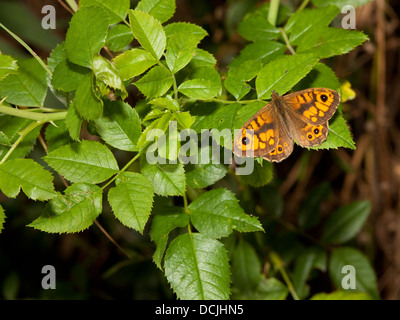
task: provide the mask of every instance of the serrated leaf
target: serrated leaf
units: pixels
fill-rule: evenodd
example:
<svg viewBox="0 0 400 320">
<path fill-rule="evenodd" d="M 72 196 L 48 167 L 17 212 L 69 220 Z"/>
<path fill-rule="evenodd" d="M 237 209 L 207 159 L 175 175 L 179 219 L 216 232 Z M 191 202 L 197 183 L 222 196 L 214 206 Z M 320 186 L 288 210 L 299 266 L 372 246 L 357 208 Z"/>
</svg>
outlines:
<svg viewBox="0 0 400 320">
<path fill-rule="evenodd" d="M 172 241 L 166 252 L 164 267 L 167 279 L 179 299 L 214 300 L 221 300 L 229 298 L 230 290 L 230 276 L 228 258 L 226 251 L 223 245 L 216 240 L 210 239 L 201 234 L 193 233 L 179 236 Z"/>
<path fill-rule="evenodd" d="M 81 80 L 75 94 L 74 103 L 74 107 L 78 114 L 83 118 L 87 120 L 93 120 L 98 118 L 102 115 L 103 109 L 103 102 L 96 94 L 93 87 L 92 79 L 93 75 L 92 73 L 87 73 Z"/>
<path fill-rule="evenodd" d="M 191 98 L 198 99 L 210 99 L 214 97 L 218 94 L 219 88 L 216 88 L 212 81 L 208 80 L 198 79 L 189 80 L 184 82 L 178 87 L 178 91 Z"/>
<path fill-rule="evenodd" d="M 170 19 L 173 15 L 175 11 L 175 0 L 141 0 L 138 4 L 136 8 L 136 10 L 137 10 L 148 13 L 149 14 L 157 19 L 162 23 L 163 23 Z"/>
<path fill-rule="evenodd" d="M 203 234 L 213 238 L 218 238 L 227 236 L 231 233 L 233 229 L 243 232 L 263 231 L 263 229 L 257 218 L 258 217 L 252 217 L 244 213 L 237 200 L 232 192 L 222 188 L 219 188 L 203 193 L 192 202 L 188 207 L 191 212 L 190 217 L 192 224 Z"/>
<path fill-rule="evenodd" d="M 8 74 L 12 74 L 17 72 L 18 68 L 18 65 L 16 60 L 15 60 L 10 56 L 0 54 L 0 80 L 1 80 L 7 76 Z"/>
<path fill-rule="evenodd" d="M 189 64 L 192 68 L 209 67 L 215 67 L 216 63 L 216 60 L 214 56 L 210 53 L 202 49 L 196 48 L 198 49 L 195 49 L 194 55 L 192 59 Z"/>
<path fill-rule="evenodd" d="M 342 273 L 343 267 L 349 265 L 354 267 L 355 271 L 355 277 L 356 289 L 347 289 L 348 292 L 366 292 L 374 299 L 379 299 L 379 295 L 377 287 L 377 281 L 375 273 L 368 260 L 359 250 L 348 247 L 342 247 L 333 251 L 330 258 L 329 269 L 330 278 L 333 281 L 337 288 L 342 288 L 342 282 L 347 273 Z"/>
<path fill-rule="evenodd" d="M 110 203 L 115 216 L 120 221 L 126 226 L 134 229 L 142 233 L 149 216 L 150 216 L 152 206 L 154 193 L 151 183 L 143 175 L 132 172 L 123 172 L 118 178 L 116 182 L 116 187 L 110 188 L 108 195 L 108 200 Z"/>
<path fill-rule="evenodd" d="M 109 29 L 108 35 L 107 33 L 106 45 L 109 49 L 115 52 L 120 51 L 130 44 L 133 39 L 134 38 L 132 33 L 130 27 L 123 24 L 119 24 Z"/>
<path fill-rule="evenodd" d="M 134 151 L 140 135 L 141 131 L 140 119 L 135 109 L 128 104 L 121 101 L 110 101 L 106 100 L 104 106 L 104 111 L 103 116 L 95 120 L 96 127 L 98 132 L 105 142 L 112 146 L 121 150 Z"/>
<path fill-rule="evenodd" d="M 173 84 L 173 78 L 171 73 L 165 67 L 161 66 L 155 66 L 144 75 L 141 79 L 134 83 L 135 86 L 148 98 L 154 98 L 162 95 L 166 93 Z"/>
<path fill-rule="evenodd" d="M 190 36 L 195 38 L 197 43 L 199 43 L 204 37 L 208 35 L 207 31 L 205 30 L 200 26 L 195 24 L 184 22 L 176 22 L 168 24 L 164 27 L 167 38 L 169 38 L 174 35 L 179 34 L 185 34 L 189 35 L 190 33 Z"/>
<path fill-rule="evenodd" d="M 165 56 L 166 62 L 168 66 L 172 73 L 176 73 L 187 65 L 193 57 L 196 47 L 198 43 L 197 38 L 189 33 L 178 33 L 174 34 L 168 38 L 167 46 L 167 50 Z"/>
<path fill-rule="evenodd" d="M 282 44 L 278 42 L 274 41 L 264 40 L 251 43 L 244 47 L 240 52 L 239 56 L 232 60 L 233 61 L 229 64 L 229 68 L 240 68 L 241 64 L 247 61 L 251 60 L 258 61 L 264 64 L 264 65 L 270 62 L 276 58 L 284 54 L 286 47 Z"/>
<path fill-rule="evenodd" d="M 188 215 L 184 211 L 182 207 L 167 207 L 163 209 L 163 215 L 156 215 L 153 219 L 151 227 L 149 234 L 151 238 L 156 244 L 156 249 L 153 255 L 153 261 L 156 263 L 157 267 L 161 269 L 161 264 L 164 253 L 167 246 L 168 238 L 171 231 L 178 227 L 182 228 L 187 226 L 189 222 Z"/>
<path fill-rule="evenodd" d="M 267 18 L 268 12 L 268 7 L 263 6 L 248 14 L 244 18 L 240 23 L 238 27 L 238 33 L 243 37 L 248 40 L 253 41 L 262 41 L 277 38 L 279 34 L 279 29 L 269 23 Z"/>
<path fill-rule="evenodd" d="M 342 115 L 337 112 L 334 116 L 329 122 L 329 131 L 327 139 L 320 145 L 309 149 L 316 149 L 314 150 L 323 149 L 329 149 L 333 148 L 336 149 L 339 147 L 343 147 L 355 150 L 355 144 L 352 138 L 352 135 L 346 122 Z"/>
<path fill-rule="evenodd" d="M 53 74 L 51 82 L 55 89 L 60 90 L 67 92 L 73 91 L 77 89 L 81 80 L 84 76 L 90 72 L 90 69 L 81 66 L 73 63 L 65 59 L 58 64 L 55 68 Z"/>
<path fill-rule="evenodd" d="M 247 242 L 241 239 L 235 249 L 233 256 L 232 269 L 232 278 L 234 286 L 238 288 L 243 294 L 248 295 L 252 294 L 256 289 L 261 277 L 261 263 L 255 251 L 251 245 Z"/>
<path fill-rule="evenodd" d="M 48 125 L 45 131 L 45 137 L 47 148 L 48 151 L 52 151 L 62 146 L 73 142 L 66 127 L 66 123 L 63 119 L 58 121 L 53 121 L 54 125 L 52 124 Z"/>
<path fill-rule="evenodd" d="M 135 37 L 139 42 L 144 49 L 152 54 L 155 59 L 159 60 L 165 49 L 166 45 L 166 38 L 165 33 L 162 27 L 161 23 L 152 16 L 147 13 L 131 9 L 129 13 L 130 21 L 130 25 L 133 33 Z"/>
<path fill-rule="evenodd" d="M 284 94 L 289 90 L 300 80 L 307 75 L 318 61 L 318 59 L 311 54 L 298 54 L 290 56 L 284 56 L 273 61 L 266 65 L 259 73 L 256 79 L 256 86 L 257 94 L 259 99 L 265 99 L 269 98 L 273 90 L 280 94 Z"/>
<path fill-rule="evenodd" d="M 252 172 L 248 175 L 242 175 L 240 176 L 240 180 L 244 182 L 246 184 L 256 187 L 261 187 L 267 184 L 272 180 L 273 174 L 273 167 L 272 163 L 267 161 L 264 159 L 262 159 L 262 164 L 256 161 L 254 161 L 254 168 Z"/>
<path fill-rule="evenodd" d="M 0 97 L 7 97 L 6 101 L 12 104 L 23 106 L 43 106 L 47 91 L 47 72 L 34 57 L 26 60 L 18 60 L 18 70 L 14 73 L 9 75 L 0 81 Z"/>
<path fill-rule="evenodd" d="M 146 71 L 150 67 L 157 63 L 157 60 L 148 52 L 142 49 L 135 48 L 126 51 L 120 55 L 114 58 L 114 65 L 123 80 L 127 80 L 139 75 Z"/>
<path fill-rule="evenodd" d="M 83 183 L 78 183 L 72 185 L 65 190 L 65 194 L 52 199 L 47 205 L 40 217 L 33 221 L 29 226 L 39 230 L 51 233 L 71 233 L 83 231 L 88 228 L 102 211 L 102 190 L 99 186 Z"/>
<path fill-rule="evenodd" d="M 26 196 L 34 200 L 41 200 L 41 201 L 50 199 L 56 196 L 53 184 L 53 178 L 50 172 L 46 170 L 32 159 L 12 159 L 0 165 L 0 190 L 8 197 L 14 198 L 20 193 L 21 187 Z"/>
<path fill-rule="evenodd" d="M 68 59 L 72 62 L 82 66 L 90 68 L 92 57 L 100 52 L 100 49 L 104 46 L 108 30 L 109 22 L 107 13 L 103 8 L 95 6 L 90 7 L 84 7 L 79 9 L 73 16 L 70 22 L 70 25 L 66 35 L 65 48 Z"/>
<path fill-rule="evenodd" d="M 183 166 L 181 163 L 175 164 L 158 164 L 160 163 L 150 164 L 148 163 L 145 157 L 141 157 L 140 167 L 141 169 L 141 173 L 150 180 L 154 188 L 154 192 L 159 195 L 164 196 L 182 196 L 185 192 L 186 188 L 185 175 Z"/>
<path fill-rule="evenodd" d="M 365 292 L 350 292 L 342 290 L 338 290 L 330 293 L 318 293 L 314 295 L 309 299 L 311 300 L 372 300 L 371 296 L 367 293 Z"/>
<path fill-rule="evenodd" d="M 80 131 L 82 123 L 82 120 L 78 114 L 76 110 L 75 105 L 74 103 L 71 103 L 68 108 L 67 115 L 65 120 L 66 126 L 70 135 L 73 140 L 78 141 L 80 136 Z"/>
<path fill-rule="evenodd" d="M 223 178 L 227 173 L 228 169 L 225 165 L 218 163 L 213 163 L 203 164 L 199 162 L 198 164 L 192 164 L 186 166 L 186 179 L 188 185 L 194 188 L 205 188 L 215 183 Z"/>
<path fill-rule="evenodd" d="M 140 150 L 145 147 L 157 138 L 160 133 L 164 134 L 168 128 L 169 124 L 174 118 L 173 114 L 169 112 L 162 114 L 162 116 L 159 114 L 157 114 L 157 119 L 152 122 L 142 133 L 139 138 L 139 140 L 136 147 Z M 156 142 L 153 143 L 157 143 L 157 140 Z"/>
<path fill-rule="evenodd" d="M 365 222 L 371 210 L 371 203 L 368 201 L 357 201 L 338 209 L 334 212 L 332 214 L 325 223 L 322 232 L 322 241 L 335 244 L 341 244 L 353 238 L 358 234 Z"/>
<path fill-rule="evenodd" d="M 98 142 L 92 141 L 82 140 L 82 142 L 76 142 L 66 146 L 57 149 L 47 154 L 43 159 L 55 170 L 67 179 L 73 182 L 84 182 L 96 184 L 104 181 L 111 177 L 112 175 L 117 173 L 119 169 L 116 160 L 110 150 L 105 146 Z"/>
<path fill-rule="evenodd" d="M 99 55 L 95 55 L 92 60 L 92 69 L 97 81 L 103 83 L 114 91 L 114 95 L 117 97 L 121 97 L 121 99 L 125 99 L 128 95 L 124 85 L 120 76 L 118 72 L 114 66 L 108 60 L 103 57 Z"/>
<path fill-rule="evenodd" d="M 327 27 L 321 28 L 312 33 L 308 33 L 302 40 L 297 49 L 297 53 L 310 53 L 321 58 L 326 58 L 347 53 L 357 46 L 361 44 L 369 38 L 366 35 L 359 31 L 352 31 L 336 28 Z"/>
<path fill-rule="evenodd" d="M 6 218 L 4 210 L 2 206 L 0 204 L 0 233 L 1 233 L 4 227 L 4 223 Z"/>
<path fill-rule="evenodd" d="M 234 67 L 229 69 L 227 78 L 224 83 L 225 88 L 238 100 L 242 99 L 249 91 L 250 93 L 251 87 L 245 82 L 252 80 L 258 73 L 262 67 L 262 63 L 260 61 L 252 60 L 247 60 L 242 63 L 239 67 Z"/>
<path fill-rule="evenodd" d="M 111 1 L 107 0 L 80 0 L 79 5 L 81 7 L 87 7 L 98 6 L 104 8 L 110 18 L 110 24 L 114 24 L 118 22 L 123 21 L 127 15 L 130 5 L 130 0 L 115 0 Z"/>
<path fill-rule="evenodd" d="M 0 118 L 0 126 L 1 130 L 8 138 L 11 144 L 15 143 L 20 136 L 20 132 L 28 126 L 32 124 L 32 120 L 17 117 L 8 115 L 2 115 Z M 31 152 L 36 142 L 41 129 L 43 125 L 39 125 L 29 132 L 13 151 L 9 157 L 8 160 L 25 157 Z M 12 145 L 0 145 L 0 157 L 3 157 L 10 149 Z"/>
<path fill-rule="evenodd" d="M 338 15 L 339 11 L 336 6 L 329 6 L 321 8 L 313 9 L 308 9 L 300 10 L 293 14 L 289 19 L 285 27 L 285 31 L 290 34 L 289 40 L 292 45 L 297 45 L 304 36 L 317 30 L 322 27 L 327 27 L 334 18 Z"/>
</svg>

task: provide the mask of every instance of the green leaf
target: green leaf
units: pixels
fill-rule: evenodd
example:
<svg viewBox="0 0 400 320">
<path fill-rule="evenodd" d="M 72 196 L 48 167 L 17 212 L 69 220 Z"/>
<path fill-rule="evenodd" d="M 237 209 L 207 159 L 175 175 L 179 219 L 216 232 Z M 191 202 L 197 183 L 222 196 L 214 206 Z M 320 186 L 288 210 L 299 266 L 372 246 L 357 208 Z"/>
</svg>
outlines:
<svg viewBox="0 0 400 320">
<path fill-rule="evenodd" d="M 181 37 L 184 34 L 189 35 L 190 33 L 190 37 L 195 38 L 197 43 L 199 43 L 204 37 L 208 35 L 207 31 L 205 30 L 200 26 L 195 24 L 184 22 L 175 22 L 169 24 L 165 26 L 165 32 L 168 39 L 173 36 L 175 35 L 179 35 L 180 33 Z"/>
<path fill-rule="evenodd" d="M 285 31 L 290 34 L 289 42 L 293 45 L 297 45 L 305 35 L 316 32 L 320 28 L 327 27 L 334 18 L 338 15 L 339 11 L 337 7 L 333 6 L 328 6 L 323 8 L 311 9 L 306 9 L 298 11 L 291 16 L 288 21 L 285 27 Z"/>
<path fill-rule="evenodd" d="M 71 233 L 83 231 L 93 224 L 93 222 L 102 211 L 102 190 L 99 186 L 83 183 L 78 183 L 72 185 L 65 190 L 65 194 L 52 199 L 47 205 L 41 215 L 28 226 L 32 227 L 39 230 L 51 233 Z"/>
<path fill-rule="evenodd" d="M 151 54 L 144 50 L 136 48 L 125 51 L 125 52 L 120 55 L 114 58 L 114 66 L 118 71 L 120 75 L 123 80 L 127 80 L 139 75 L 146 71 L 150 67 L 157 63 L 157 61 Z"/>
<path fill-rule="evenodd" d="M 228 168 L 224 165 L 220 163 L 211 163 L 203 164 L 199 162 L 198 164 L 190 164 L 186 166 L 186 180 L 188 185 L 194 188 L 205 188 L 215 183 L 223 178 L 228 172 Z"/>
<path fill-rule="evenodd" d="M 160 96 L 166 93 L 173 84 L 173 78 L 170 72 L 165 67 L 161 66 L 155 66 L 144 75 L 141 79 L 134 83 L 135 86 L 148 98 L 152 98 Z"/>
<path fill-rule="evenodd" d="M 32 120 L 16 117 L 8 115 L 2 115 L 0 118 L 0 126 L 2 133 L 7 137 L 10 144 L 14 144 L 20 136 L 20 132 L 28 126 L 32 124 Z M 39 125 L 27 134 L 17 147 L 11 154 L 8 159 L 9 160 L 18 158 L 22 158 L 28 155 L 32 150 L 42 127 L 43 126 Z M 12 145 L 0 145 L 0 157 L 3 157 L 10 149 Z"/>
<path fill-rule="evenodd" d="M 5 213 L 5 212 L 2 206 L 0 204 L 0 233 L 1 233 L 4 227 L 4 223 L 6 218 Z"/>
<path fill-rule="evenodd" d="M 169 124 L 174 118 L 173 114 L 169 112 L 165 113 L 160 117 L 153 121 L 142 133 L 139 138 L 139 140 L 136 146 L 139 150 L 148 146 L 151 142 L 156 140 L 158 135 L 159 133 L 160 135 L 160 130 L 164 134 L 168 128 Z M 158 141 L 156 141 L 155 143 L 156 145 Z"/>
<path fill-rule="evenodd" d="M 316 88 L 320 87 L 325 88 L 329 88 L 334 90 L 338 90 L 340 86 L 339 81 L 333 70 L 329 67 L 323 63 L 318 62 L 313 68 L 310 73 L 297 84 L 293 89 L 293 91 L 299 91 L 305 88 Z"/>
<path fill-rule="evenodd" d="M 97 81 L 105 84 L 109 88 L 113 89 L 115 97 L 121 97 L 121 99 L 125 99 L 128 94 L 123 83 L 121 78 L 118 72 L 114 66 L 108 60 L 103 57 L 99 55 L 95 55 L 92 61 L 92 69 Z"/>
<path fill-rule="evenodd" d="M 307 34 L 297 48 L 297 53 L 310 53 L 321 58 L 326 58 L 347 53 L 357 46 L 360 45 L 368 39 L 366 35 L 359 31 L 352 31 L 336 28 L 326 27 L 324 28 L 320 28 L 314 32 Z"/>
<path fill-rule="evenodd" d="M 161 24 L 161 23 L 152 16 L 147 13 L 131 9 L 129 13 L 130 21 L 130 25 L 133 33 L 135 37 L 139 42 L 144 49 L 152 54 L 155 59 L 159 60 L 165 49 L 166 45 L 166 36 Z"/>
<path fill-rule="evenodd" d="M 256 86 L 257 94 L 259 99 L 266 99 L 270 97 L 273 90 L 280 94 L 284 94 L 289 90 L 300 80 L 307 75 L 318 61 L 318 59 L 311 54 L 298 54 L 290 56 L 287 55 L 272 61 L 263 68 L 259 73 L 256 79 Z"/>
<path fill-rule="evenodd" d="M 309 293 L 309 289 L 306 283 L 312 270 L 322 258 L 325 262 L 326 266 L 326 252 L 322 249 L 318 247 L 310 247 L 310 248 L 301 253 L 296 259 L 292 279 L 293 277 L 293 285 L 300 299 L 306 298 Z"/>
<path fill-rule="evenodd" d="M 329 122 L 329 131 L 327 139 L 320 145 L 310 148 L 315 150 L 322 149 L 332 149 L 332 148 L 336 149 L 339 147 L 343 147 L 348 148 L 354 150 L 356 149 L 355 144 L 352 138 L 352 135 L 346 122 L 342 115 L 337 112 Z"/>
<path fill-rule="evenodd" d="M 242 293 L 248 295 L 253 293 L 256 289 L 260 281 L 261 275 L 261 263 L 254 249 L 250 244 L 243 240 L 240 240 L 235 250 L 233 255 L 232 270 L 232 277 L 234 286 L 238 288 Z"/>
<path fill-rule="evenodd" d="M 167 97 L 162 97 L 156 98 L 148 102 L 149 104 L 153 105 L 153 108 L 158 109 L 158 108 L 163 109 L 167 109 L 171 111 L 178 111 L 179 109 L 179 105 L 178 101 L 172 98 L 170 97 L 172 96 L 165 96 Z"/>
<path fill-rule="evenodd" d="M 210 99 L 214 97 L 218 94 L 219 88 L 216 88 L 212 81 L 208 80 L 198 79 L 189 80 L 184 82 L 178 87 L 178 91 L 191 98 L 198 99 Z"/>
<path fill-rule="evenodd" d="M 104 46 L 108 30 L 109 22 L 107 13 L 102 7 L 91 6 L 93 7 L 84 7 L 79 9 L 73 16 L 70 22 L 70 25 L 66 35 L 65 48 L 68 59 L 72 62 L 82 66 L 90 68 L 92 57 L 100 52 L 100 49 Z"/>
<path fill-rule="evenodd" d="M 103 115 L 99 118 L 95 120 L 97 131 L 105 142 L 114 147 L 121 150 L 131 151 L 135 151 L 136 147 L 141 131 L 140 119 L 135 109 L 128 104 L 121 101 L 112 101 L 106 100 L 105 102 Z"/>
<path fill-rule="evenodd" d="M 232 125 L 232 129 L 240 129 L 248 119 L 249 119 L 257 112 L 263 107 L 267 104 L 263 101 L 256 101 L 249 104 L 244 105 L 236 114 L 236 116 Z"/>
<path fill-rule="evenodd" d="M 371 1 L 372 0 L 312 0 L 312 3 L 317 6 L 321 6 L 334 5 L 341 9 L 342 8 L 347 5 L 352 5 L 350 6 L 358 7 L 363 5 Z"/>
<path fill-rule="evenodd" d="M 181 163 L 175 164 L 158 164 L 160 163 L 150 164 L 148 163 L 145 157 L 141 157 L 140 167 L 141 169 L 141 173 L 150 180 L 154 188 L 154 192 L 159 195 L 164 196 L 183 196 L 185 192 L 186 188 L 185 175 L 183 166 Z"/>
<path fill-rule="evenodd" d="M 244 213 L 243 209 L 239 206 L 238 201 L 233 193 L 223 188 L 219 188 L 203 193 L 192 202 L 188 207 L 191 212 L 190 217 L 191 221 L 197 230 L 208 237 L 214 238 L 218 238 L 227 236 L 231 233 L 233 229 L 243 232 L 247 232 L 264 231 L 257 217 L 252 217 Z"/>
<path fill-rule="evenodd" d="M 47 72 L 34 57 L 26 60 L 18 60 L 18 64 L 19 68 L 16 73 L 10 74 L 0 81 L 0 97 L 7 97 L 6 101 L 12 104 L 22 106 L 43 106 L 47 91 Z"/>
<path fill-rule="evenodd" d="M 248 40 L 253 41 L 263 41 L 277 38 L 280 33 L 278 28 L 274 27 L 267 20 L 269 7 L 267 6 L 263 6 L 246 15 L 239 25 L 238 29 L 238 33 L 243 37 Z"/>
<path fill-rule="evenodd" d="M 156 244 L 156 249 L 153 256 L 153 261 L 156 263 L 157 267 L 161 269 L 161 262 L 167 245 L 169 234 L 171 231 L 178 227 L 182 228 L 187 226 L 189 222 L 188 215 L 184 211 L 182 207 L 167 207 L 163 209 L 164 214 L 160 215 L 156 215 L 153 219 L 151 227 L 149 234 L 151 238 Z"/>
<path fill-rule="evenodd" d="M 318 293 L 314 295 L 309 299 L 311 300 L 372 300 L 371 296 L 367 293 L 363 292 L 351 292 L 340 290 L 339 290 L 329 293 Z"/>
<path fill-rule="evenodd" d="M 348 292 L 365 292 L 370 295 L 374 299 L 379 299 L 379 295 L 377 287 L 377 281 L 375 273 L 368 260 L 359 250 L 347 247 L 344 247 L 334 250 L 330 258 L 329 269 L 330 277 L 336 286 L 338 288 L 342 288 L 342 280 L 348 273 L 342 273 L 342 268 L 348 265 L 353 266 L 355 270 L 355 278 L 356 289 L 347 289 Z"/>
<path fill-rule="evenodd" d="M 108 195 L 108 200 L 117 219 L 122 222 L 126 226 L 132 228 L 142 233 L 146 223 L 150 215 L 154 196 L 153 188 L 148 179 L 138 173 L 130 172 L 124 172 L 117 178 L 116 185 L 117 186 L 110 189 Z"/>
<path fill-rule="evenodd" d="M 98 6 L 103 8 L 107 13 L 110 18 L 110 24 L 114 24 L 124 20 L 127 15 L 130 5 L 130 0 L 114 0 L 110 2 L 109 0 L 80 0 L 79 5 L 81 8 L 84 7 Z"/>
<path fill-rule="evenodd" d="M 179 299 L 214 300 L 221 300 L 229 298 L 230 290 L 230 273 L 227 253 L 223 245 L 216 240 L 210 239 L 201 234 L 193 233 L 179 236 L 172 241 L 166 253 L 164 266 L 167 279 Z"/>
<path fill-rule="evenodd" d="M 21 189 L 30 199 L 44 201 L 52 198 L 57 195 L 52 182 L 53 178 L 50 172 L 46 170 L 32 159 L 12 159 L 0 165 L 0 189 L 7 197 L 14 198 L 18 195 Z"/>
<path fill-rule="evenodd" d="M 286 48 L 283 44 L 274 41 L 264 40 L 265 41 L 260 41 L 249 44 L 241 50 L 239 56 L 232 60 L 233 61 L 229 64 L 229 68 L 239 68 L 246 61 L 252 60 L 260 62 L 265 65 L 278 57 L 284 54 Z"/>
<path fill-rule="evenodd" d="M 357 201 L 338 209 L 331 215 L 325 223 L 322 232 L 322 241 L 327 242 L 325 243 L 339 244 L 343 243 L 355 237 L 359 233 L 367 218 L 371 210 L 371 203 L 368 201 Z"/>
<path fill-rule="evenodd" d="M 246 184 L 248 184 L 255 187 L 261 187 L 267 184 L 272 180 L 273 174 L 273 167 L 272 163 L 262 159 L 262 163 L 261 165 L 258 161 L 254 161 L 254 170 L 248 175 L 244 175 L 240 176 L 240 180 Z"/>
<path fill-rule="evenodd" d="M 111 151 L 105 146 L 98 142 L 92 141 L 82 140 L 82 142 L 76 142 L 66 146 L 57 149 L 49 153 L 45 156 L 43 158 L 51 167 L 67 179 L 73 182 L 84 182 L 96 184 L 105 181 L 119 170 L 118 165 Z"/>
<path fill-rule="evenodd" d="M 98 118 L 102 115 L 103 111 L 103 103 L 101 99 L 97 96 L 94 90 L 92 81 L 93 73 L 89 73 L 84 76 L 80 82 L 75 94 L 74 103 L 74 107 L 77 113 L 83 118 L 87 120 L 93 120 Z"/>
<path fill-rule="evenodd" d="M 159 20 L 162 24 L 171 18 L 175 12 L 175 0 L 141 0 L 135 9 L 147 13 Z"/>
<path fill-rule="evenodd" d="M 17 61 L 15 60 L 10 56 L 0 54 L 0 80 L 4 79 L 7 75 L 15 73 L 17 73 L 18 67 Z"/>
<path fill-rule="evenodd" d="M 120 51 L 130 44 L 134 38 L 132 33 L 130 27 L 127 26 L 123 24 L 118 24 L 111 28 L 108 33 L 106 41 L 106 46 L 111 50 L 115 52 Z"/>
<path fill-rule="evenodd" d="M 251 60 L 247 60 L 242 63 L 239 67 L 234 67 L 229 69 L 227 78 L 224 83 L 225 88 L 238 100 L 242 99 L 249 91 L 250 93 L 251 87 L 245 82 L 252 80 L 258 73 L 262 67 L 262 63 L 259 61 Z"/>
<path fill-rule="evenodd" d="M 176 73 L 187 65 L 190 61 L 194 55 L 195 50 L 198 43 L 196 36 L 189 33 L 176 33 L 168 38 L 166 55 L 165 56 L 166 62 L 168 66 L 172 73 Z"/>
<path fill-rule="evenodd" d="M 85 75 L 90 73 L 90 69 L 81 66 L 73 63 L 65 59 L 58 64 L 54 69 L 53 76 L 51 82 L 54 88 L 60 90 L 67 92 L 75 91 L 78 87 L 80 82 Z"/>
<path fill-rule="evenodd" d="M 214 67 L 216 64 L 216 60 L 214 56 L 210 53 L 202 49 L 196 48 L 198 49 L 195 49 L 194 55 L 192 59 L 189 64 L 192 68 L 209 67 Z"/>
<path fill-rule="evenodd" d="M 65 120 L 66 126 L 70 135 L 73 140 L 78 141 L 80 136 L 80 131 L 82 123 L 82 120 L 78 114 L 74 103 L 71 103 L 68 108 L 67 115 Z"/>
<path fill-rule="evenodd" d="M 47 126 L 47 127 L 45 131 L 45 137 L 47 148 L 48 151 L 52 151 L 62 146 L 73 142 L 66 127 L 66 122 L 63 120 L 58 120 L 60 121 L 55 121 Z"/>
</svg>

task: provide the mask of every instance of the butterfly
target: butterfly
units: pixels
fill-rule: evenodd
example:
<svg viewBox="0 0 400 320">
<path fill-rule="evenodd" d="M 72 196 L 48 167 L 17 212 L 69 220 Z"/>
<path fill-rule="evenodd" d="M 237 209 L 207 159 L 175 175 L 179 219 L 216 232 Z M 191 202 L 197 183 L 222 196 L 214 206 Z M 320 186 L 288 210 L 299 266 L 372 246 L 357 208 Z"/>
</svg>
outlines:
<svg viewBox="0 0 400 320">
<path fill-rule="evenodd" d="M 244 124 L 235 138 L 233 144 L 234 155 L 242 156 L 261 157 L 272 162 L 280 162 L 288 157 L 293 152 L 294 141 L 301 146 L 307 148 L 319 145 L 326 140 L 329 130 L 328 120 L 333 116 L 340 102 L 340 96 L 338 92 L 327 88 L 311 88 L 282 96 L 273 91 L 272 94 L 272 100 L 261 109 Z"/>
</svg>

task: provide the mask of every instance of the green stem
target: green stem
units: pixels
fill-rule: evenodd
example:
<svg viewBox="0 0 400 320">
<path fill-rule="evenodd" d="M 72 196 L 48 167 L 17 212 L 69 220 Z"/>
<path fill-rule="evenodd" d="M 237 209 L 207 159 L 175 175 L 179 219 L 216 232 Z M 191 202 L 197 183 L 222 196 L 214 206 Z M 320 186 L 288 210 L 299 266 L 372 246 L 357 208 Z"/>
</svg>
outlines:
<svg viewBox="0 0 400 320">
<path fill-rule="evenodd" d="M 66 1 L 71 9 L 75 12 L 79 9 L 78 6 L 74 0 L 66 0 Z"/>
<path fill-rule="evenodd" d="M 304 0 L 302 4 L 300 6 L 297 11 L 301 11 L 302 10 L 308 5 L 309 1 L 310 0 Z"/>
<path fill-rule="evenodd" d="M 13 144 L 4 157 L 1 159 L 0 164 L 0 165 L 4 163 L 9 157 L 12 153 L 18 146 L 23 139 L 28 134 L 35 128 L 44 124 L 47 121 L 36 121 L 38 122 L 33 122 L 31 123 L 24 129 L 20 132 L 20 136 L 18 138 Z"/>
<path fill-rule="evenodd" d="M 66 118 L 67 112 L 65 111 L 56 112 L 48 113 L 41 113 L 31 112 L 34 110 L 30 109 L 30 111 L 26 110 L 19 109 L 6 106 L 0 103 L 0 113 L 2 113 L 22 118 L 25 118 L 37 121 L 46 122 L 54 121 L 58 120 L 62 120 Z M 37 110 L 36 108 L 35 111 Z"/>
<path fill-rule="evenodd" d="M 295 50 L 293 48 L 290 44 L 289 40 L 283 28 L 279 28 L 280 31 L 287 47 L 291 54 L 294 55 L 296 54 Z"/>
<path fill-rule="evenodd" d="M 282 277 L 288 288 L 294 300 L 300 300 L 299 296 L 298 296 L 292 283 L 283 266 L 282 260 L 281 259 L 278 255 L 271 251 L 270 255 L 270 259 L 276 269 L 280 272 Z"/>
<path fill-rule="evenodd" d="M 17 41 L 29 52 L 31 53 L 31 54 L 39 63 L 46 71 L 51 77 L 52 75 L 52 73 L 47 66 L 42 60 L 26 43 L 19 37 L 7 28 L 1 23 L 0 22 L 0 27 L 1 27 L 7 32 Z"/>
<path fill-rule="evenodd" d="M 273 26 L 277 25 L 276 24 L 279 8 L 279 0 L 271 0 L 269 9 L 268 14 L 268 22 Z"/>
</svg>

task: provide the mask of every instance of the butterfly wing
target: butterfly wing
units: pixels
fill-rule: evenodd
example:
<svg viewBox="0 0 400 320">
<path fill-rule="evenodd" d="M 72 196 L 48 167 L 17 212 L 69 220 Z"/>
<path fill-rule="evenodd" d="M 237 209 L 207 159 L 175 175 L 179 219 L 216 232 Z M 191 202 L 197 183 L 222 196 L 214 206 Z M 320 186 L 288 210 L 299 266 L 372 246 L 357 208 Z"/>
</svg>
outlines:
<svg viewBox="0 0 400 320">
<path fill-rule="evenodd" d="M 311 88 L 283 96 L 286 106 L 288 106 L 287 111 L 293 114 L 295 118 L 299 118 L 305 122 L 314 125 L 325 124 L 334 114 L 340 102 L 340 96 L 338 92 L 327 88 Z"/>
<path fill-rule="evenodd" d="M 233 153 L 239 156 L 256 157 L 261 157 L 273 150 L 277 146 L 279 138 L 279 132 L 276 119 L 276 111 L 270 103 L 269 103 L 261 109 L 251 118 L 245 123 L 235 137 L 233 145 Z"/>
<path fill-rule="evenodd" d="M 340 96 L 338 92 L 327 88 L 312 88 L 290 94 L 283 97 L 285 104 L 285 109 L 286 117 L 290 123 L 291 135 L 296 142 L 303 147 L 312 147 L 321 144 L 327 137 L 329 130 L 328 120 L 333 116 L 340 102 Z"/>
</svg>

